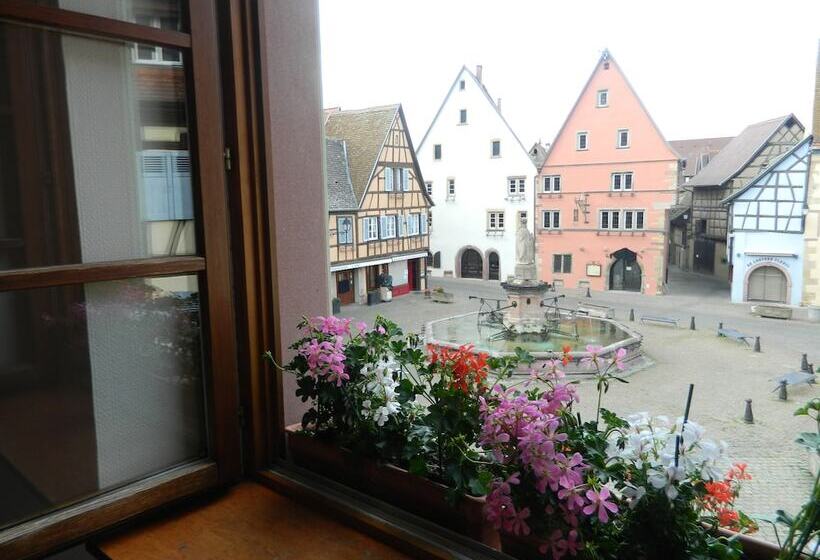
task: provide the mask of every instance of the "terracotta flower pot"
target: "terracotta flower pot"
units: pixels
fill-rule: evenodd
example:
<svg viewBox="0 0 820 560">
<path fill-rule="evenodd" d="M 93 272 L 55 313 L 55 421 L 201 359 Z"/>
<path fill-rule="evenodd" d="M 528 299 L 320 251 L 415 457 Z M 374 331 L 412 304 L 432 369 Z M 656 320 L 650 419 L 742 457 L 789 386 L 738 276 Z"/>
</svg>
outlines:
<svg viewBox="0 0 820 560">
<path fill-rule="evenodd" d="M 301 432 L 301 424 L 287 426 L 286 431 L 289 455 L 295 464 L 353 488 L 492 547 L 498 549 L 500 545 L 498 532 L 486 521 L 483 514 L 484 498 L 465 496 L 452 506 L 446 499 L 447 487 L 443 485 L 412 474 L 406 470 L 390 464 L 381 464 L 374 460 L 362 457 L 339 447 L 328 441 L 308 436 Z"/>
</svg>

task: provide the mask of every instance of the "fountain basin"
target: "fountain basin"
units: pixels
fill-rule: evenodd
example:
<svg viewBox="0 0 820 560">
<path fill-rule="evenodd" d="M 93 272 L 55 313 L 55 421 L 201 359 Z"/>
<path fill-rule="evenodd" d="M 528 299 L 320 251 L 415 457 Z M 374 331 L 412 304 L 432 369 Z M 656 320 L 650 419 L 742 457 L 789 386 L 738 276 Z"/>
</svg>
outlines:
<svg viewBox="0 0 820 560">
<path fill-rule="evenodd" d="M 493 356 L 513 356 L 517 347 L 526 350 L 535 358 L 535 365 L 554 358 L 565 346 L 569 346 L 572 362 L 563 368 L 567 374 L 592 374 L 596 372 L 580 367 L 580 361 L 591 354 L 585 349 L 589 345 L 603 346 L 603 350 L 598 354 L 604 358 L 610 358 L 620 347 L 627 351 L 624 361 L 629 369 L 643 363 L 641 348 L 642 335 L 633 329 L 612 319 L 563 315 L 559 329 L 564 333 L 577 333 L 577 338 L 568 334 L 552 333 L 545 337 L 539 333 L 518 333 L 511 338 L 503 337 L 504 326 L 487 324 L 478 312 L 473 312 L 428 322 L 425 329 L 425 344 L 439 347 L 456 348 L 466 344 L 472 344 L 476 352 L 485 352 Z"/>
</svg>

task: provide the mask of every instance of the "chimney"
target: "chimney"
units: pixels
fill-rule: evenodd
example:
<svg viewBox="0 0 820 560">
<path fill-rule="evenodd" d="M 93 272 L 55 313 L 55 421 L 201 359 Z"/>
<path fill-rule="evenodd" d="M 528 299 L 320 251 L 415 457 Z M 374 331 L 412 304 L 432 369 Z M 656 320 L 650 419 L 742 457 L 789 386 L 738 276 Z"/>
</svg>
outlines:
<svg viewBox="0 0 820 560">
<path fill-rule="evenodd" d="M 483 68 L 482 65 L 477 65 L 475 74 L 478 81 L 483 84 L 482 76 L 483 72 Z"/>
<path fill-rule="evenodd" d="M 497 98 L 497 102 L 496 103 L 498 112 L 501 113 L 501 97 Z"/>
</svg>

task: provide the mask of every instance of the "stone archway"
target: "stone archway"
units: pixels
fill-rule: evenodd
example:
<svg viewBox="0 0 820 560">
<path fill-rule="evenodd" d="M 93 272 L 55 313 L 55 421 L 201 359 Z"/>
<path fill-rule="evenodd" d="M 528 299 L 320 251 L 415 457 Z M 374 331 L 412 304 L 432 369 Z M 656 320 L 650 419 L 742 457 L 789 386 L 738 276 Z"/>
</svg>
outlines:
<svg viewBox="0 0 820 560">
<path fill-rule="evenodd" d="M 790 274 L 785 268 L 774 262 L 763 262 L 747 270 L 744 280 L 744 301 L 757 301 L 777 303 L 789 303 L 791 299 L 791 293 L 792 283 Z"/>
<path fill-rule="evenodd" d="M 472 248 L 466 248 L 461 251 L 458 261 L 459 267 L 459 278 L 471 278 L 482 279 L 484 270 L 484 260 L 480 252 Z"/>
<path fill-rule="evenodd" d="M 494 249 L 488 249 L 485 254 L 486 262 L 485 266 L 487 271 L 486 278 L 490 280 L 500 280 L 500 259 L 498 251 Z"/>
<path fill-rule="evenodd" d="M 622 248 L 611 255 L 613 259 L 609 267 L 608 274 L 608 290 L 617 290 L 642 292 L 642 270 L 637 261 L 637 253 L 626 248 Z"/>
</svg>

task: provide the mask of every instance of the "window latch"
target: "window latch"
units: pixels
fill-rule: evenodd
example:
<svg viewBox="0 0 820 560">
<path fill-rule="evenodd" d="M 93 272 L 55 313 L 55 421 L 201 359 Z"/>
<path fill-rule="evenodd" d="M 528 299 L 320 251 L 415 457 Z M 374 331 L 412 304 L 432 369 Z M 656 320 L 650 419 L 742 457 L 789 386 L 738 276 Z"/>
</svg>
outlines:
<svg viewBox="0 0 820 560">
<path fill-rule="evenodd" d="M 224 163 L 226 171 L 231 171 L 232 167 L 232 158 L 231 151 L 229 147 L 225 147 L 223 153 Z"/>
</svg>

